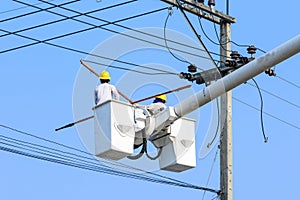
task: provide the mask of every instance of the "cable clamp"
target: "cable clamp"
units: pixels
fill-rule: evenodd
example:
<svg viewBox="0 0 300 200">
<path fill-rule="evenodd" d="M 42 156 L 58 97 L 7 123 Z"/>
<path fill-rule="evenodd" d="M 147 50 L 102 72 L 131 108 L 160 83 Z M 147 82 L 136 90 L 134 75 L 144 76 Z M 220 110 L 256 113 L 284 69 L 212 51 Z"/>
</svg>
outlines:
<svg viewBox="0 0 300 200">
<path fill-rule="evenodd" d="M 169 6 L 171 7 L 168 7 L 168 13 L 170 17 L 173 13 L 173 6 Z"/>
</svg>

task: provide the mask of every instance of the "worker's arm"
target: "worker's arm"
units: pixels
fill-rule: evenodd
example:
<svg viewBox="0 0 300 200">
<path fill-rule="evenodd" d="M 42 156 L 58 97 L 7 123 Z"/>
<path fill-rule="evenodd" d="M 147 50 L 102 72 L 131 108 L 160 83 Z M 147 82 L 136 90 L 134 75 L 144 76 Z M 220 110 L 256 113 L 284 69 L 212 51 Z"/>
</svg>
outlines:
<svg viewBox="0 0 300 200">
<path fill-rule="evenodd" d="M 120 93 L 119 95 L 118 91 L 114 85 L 110 85 L 112 86 L 112 93 L 114 97 L 114 99 L 119 100 L 120 100 Z"/>
</svg>

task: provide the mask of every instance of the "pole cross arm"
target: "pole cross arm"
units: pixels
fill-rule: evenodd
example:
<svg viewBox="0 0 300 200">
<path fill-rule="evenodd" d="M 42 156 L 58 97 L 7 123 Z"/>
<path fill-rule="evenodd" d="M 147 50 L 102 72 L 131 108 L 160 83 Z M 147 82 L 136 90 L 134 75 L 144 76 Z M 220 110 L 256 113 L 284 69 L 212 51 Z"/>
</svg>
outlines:
<svg viewBox="0 0 300 200">
<path fill-rule="evenodd" d="M 230 16 L 211 8 L 210 7 L 198 2 L 189 0 L 180 0 L 182 3 L 182 7 L 184 10 L 203 18 L 215 23 L 220 24 L 224 21 L 231 23 L 235 23 L 236 21 L 236 19 Z M 177 2 L 177 0 L 160 0 L 162 1 L 169 4 L 177 7 L 179 6 Z"/>
</svg>

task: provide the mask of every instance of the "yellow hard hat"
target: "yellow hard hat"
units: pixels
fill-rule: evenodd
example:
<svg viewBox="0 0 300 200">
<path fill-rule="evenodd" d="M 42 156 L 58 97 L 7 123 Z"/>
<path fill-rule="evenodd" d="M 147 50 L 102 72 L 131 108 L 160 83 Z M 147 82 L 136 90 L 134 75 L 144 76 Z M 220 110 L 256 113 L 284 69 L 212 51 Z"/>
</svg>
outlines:
<svg viewBox="0 0 300 200">
<path fill-rule="evenodd" d="M 166 102 L 167 102 L 167 98 L 166 95 L 162 94 L 163 95 L 159 95 L 154 98 L 160 99 Z"/>
<path fill-rule="evenodd" d="M 104 70 L 105 71 L 102 71 L 99 78 L 105 80 L 109 80 L 110 79 L 110 75 L 109 72 L 108 72 Z"/>
</svg>

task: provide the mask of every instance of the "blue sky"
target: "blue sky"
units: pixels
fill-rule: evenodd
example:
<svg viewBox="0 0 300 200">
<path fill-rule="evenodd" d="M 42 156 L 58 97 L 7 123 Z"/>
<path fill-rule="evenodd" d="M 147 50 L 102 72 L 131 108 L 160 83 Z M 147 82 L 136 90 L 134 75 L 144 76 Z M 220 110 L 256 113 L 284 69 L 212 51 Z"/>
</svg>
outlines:
<svg viewBox="0 0 300 200">
<path fill-rule="evenodd" d="M 7 50 L 33 42 L 15 35 L 4 36 L 4 30 L 12 32 L 62 18 L 45 11 L 17 19 L 2 21 L 9 18 L 37 10 L 16 2 L 6 0 L 1 3 L 0 14 L 0 58 L 1 62 L 0 75 L 0 91 L 1 105 L 0 124 L 30 133 L 40 137 L 85 151 L 93 130 L 92 121 L 56 133 L 54 129 L 81 117 L 92 114 L 93 98 L 93 90 L 97 83 L 97 78 L 80 66 L 80 59 L 89 59 L 88 55 L 44 44 L 38 44 L 6 52 Z M 297 55 L 276 66 L 277 77 L 270 77 L 262 73 L 255 78 L 261 88 L 268 92 L 262 92 L 264 101 L 264 122 L 265 132 L 269 139 L 267 145 L 263 140 L 260 123 L 260 112 L 251 107 L 260 108 L 260 101 L 257 89 L 251 86 L 251 81 L 236 88 L 233 92 L 233 185 L 234 199 L 287 199 L 295 197 L 298 186 L 300 162 L 299 149 L 300 145 L 299 92 L 298 64 L 300 57 Z M 94 172 L 43 161 L 3 151 L 0 151 L 1 199 L 75 199 L 98 198 L 124 199 L 135 198 L 151 199 L 155 198 L 198 199 L 203 197 L 202 191 L 152 183 Z M 297 25 L 299 2 L 294 0 L 287 3 L 275 3 L 255 0 L 244 2 L 230 2 L 230 15 L 236 18 L 237 22 L 231 26 L 233 42 L 244 45 L 252 44 L 261 49 L 268 51 L 299 34 L 300 29 Z M 132 47 L 131 39 L 103 29 L 94 29 L 82 33 L 50 41 L 53 44 L 115 58 L 137 64 L 178 72 L 186 71 L 187 64 L 177 60 L 163 47 L 157 48 L 141 43 Z M 190 116 L 197 120 L 196 136 L 197 158 L 197 167 L 179 174 L 154 170 L 157 173 L 201 186 L 206 186 L 214 156 L 218 153 L 207 188 L 219 189 L 219 153 L 215 146 L 204 160 L 198 156 L 204 139 L 211 123 L 212 103 L 202 107 Z M 134 100 L 163 91 L 191 83 L 172 75 L 144 75 L 113 68 L 108 68 L 112 76 L 112 82 Z M 99 18 L 112 21 L 166 7 L 165 3 L 155 0 L 136 2 L 92 14 Z M 78 30 L 89 28 L 89 25 L 70 20 L 65 21 L 40 28 L 25 31 L 19 34 L 42 40 Z M 125 26 L 155 33 L 162 34 L 168 11 L 164 10 L 156 13 L 118 23 Z M 178 40 L 201 46 L 180 12 L 175 7 L 167 25 L 169 31 L 167 37 L 174 37 Z M 85 0 L 65 6 L 83 13 L 123 2 L 123 0 L 113 1 L 102 0 L 101 2 Z M 51 147 L 59 148 L 52 144 L 22 135 L 1 127 L 0 135 Z M 201 31 L 198 19 L 194 16 L 188 15 L 209 51 L 219 53 L 219 47 L 208 40 Z M 169 95 L 169 106 L 176 104 L 179 100 L 192 92 L 201 90 L 204 86 L 193 83 L 192 89 Z M 201 19 L 206 34 L 213 40 L 217 41 L 214 25 Z M 135 67 L 100 59 L 99 60 L 112 65 L 145 71 Z M 195 63 L 208 68 L 212 67 L 211 63 L 195 57 Z M 225 12 L 225 1 L 216 1 L 216 9 Z M 80 20 L 95 24 L 103 24 L 103 22 L 78 16 Z M 245 49 L 232 44 L 232 50 L 238 50 L 243 56 L 248 56 Z M 70 16 L 76 14 L 56 8 L 51 11 Z M 106 28 L 119 32 L 129 31 L 123 28 L 110 25 Z M 215 195 L 207 192 L 203 199 L 212 199 Z M 92 65 L 99 72 L 105 67 Z M 35 4 L 40 2 L 27 0 L 26 3 Z M 37 4 L 42 8 L 48 8 L 46 4 Z M 51 3 L 60 4 L 64 2 L 55 0 Z M 258 51 L 255 57 L 259 57 L 263 53 Z"/>
</svg>

